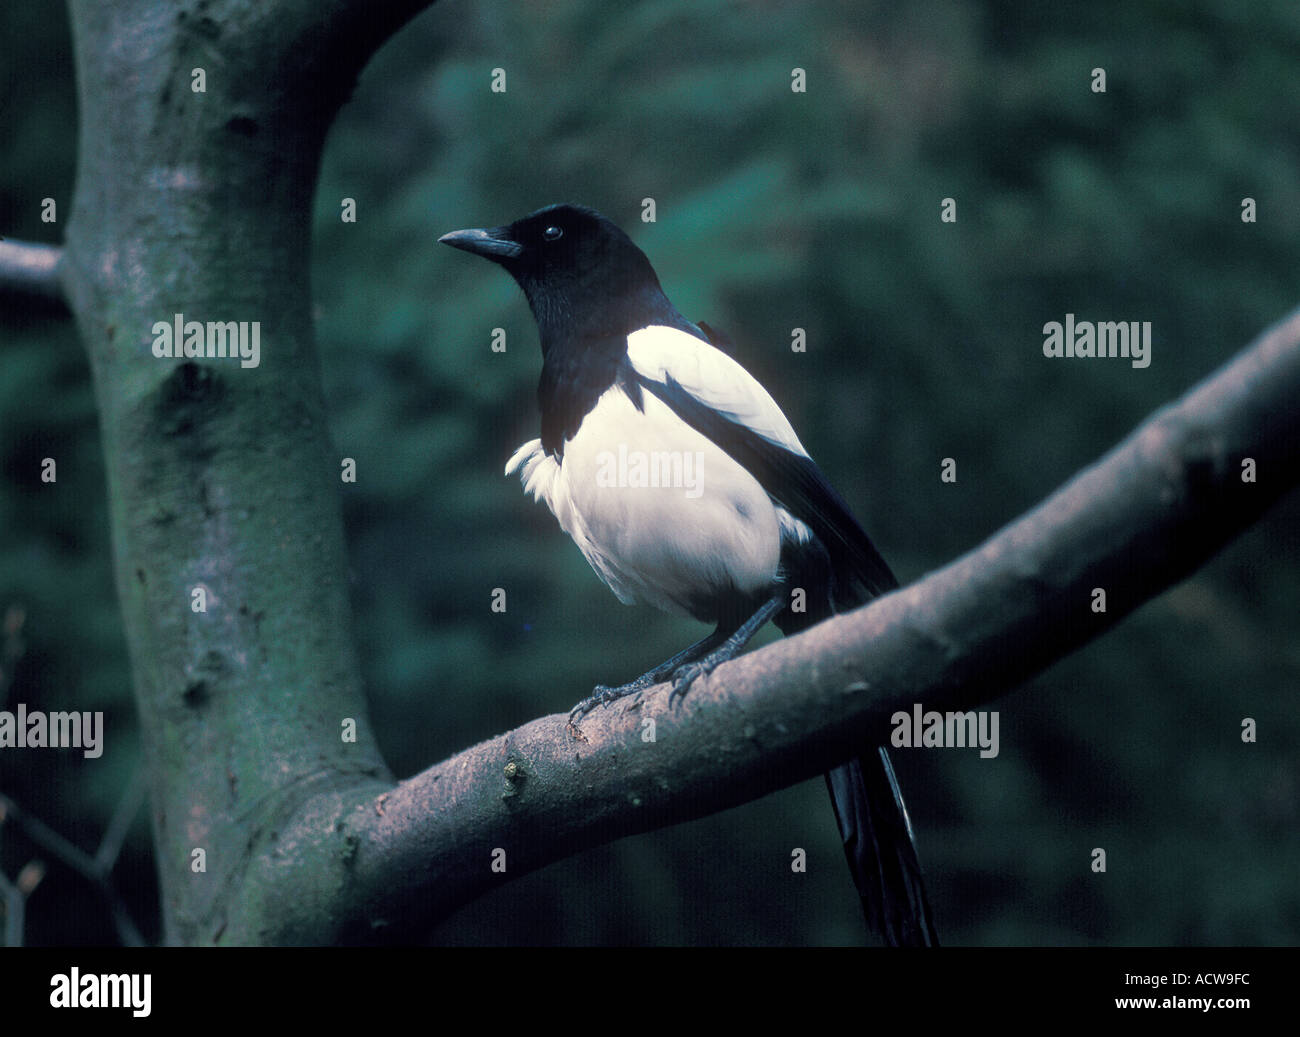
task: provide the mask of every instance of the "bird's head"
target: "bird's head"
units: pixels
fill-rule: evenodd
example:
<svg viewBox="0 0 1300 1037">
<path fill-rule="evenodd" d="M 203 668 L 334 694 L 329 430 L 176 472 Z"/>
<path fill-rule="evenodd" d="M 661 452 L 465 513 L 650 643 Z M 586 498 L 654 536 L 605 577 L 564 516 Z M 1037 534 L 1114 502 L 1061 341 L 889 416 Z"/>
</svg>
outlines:
<svg viewBox="0 0 1300 1037">
<path fill-rule="evenodd" d="M 525 292 L 545 342 L 549 336 L 570 332 L 597 334 L 634 330 L 605 324 L 635 323 L 645 302 L 663 300 L 658 280 L 646 256 L 618 226 L 594 210 L 568 203 L 548 206 L 506 225 L 485 229 L 468 229 L 451 232 L 438 239 L 444 244 L 488 258 L 505 268 Z"/>
</svg>

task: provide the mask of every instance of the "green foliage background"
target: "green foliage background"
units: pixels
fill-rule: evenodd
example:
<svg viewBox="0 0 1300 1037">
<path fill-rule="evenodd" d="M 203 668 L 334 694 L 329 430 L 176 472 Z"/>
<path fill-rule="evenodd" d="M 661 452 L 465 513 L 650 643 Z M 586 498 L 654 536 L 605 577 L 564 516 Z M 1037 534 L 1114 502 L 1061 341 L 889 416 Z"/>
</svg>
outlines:
<svg viewBox="0 0 1300 1037">
<path fill-rule="evenodd" d="M 1288 0 L 1068 4 L 799 2 L 453 3 L 429 10 L 378 54 L 332 132 L 316 207 L 314 295 L 334 444 L 359 462 L 358 484 L 342 488 L 361 656 L 383 751 L 401 775 L 648 667 L 702 633 L 691 624 L 618 605 L 549 517 L 500 472 L 513 447 L 536 434 L 537 336 L 523 299 L 502 272 L 435 244 L 445 230 L 503 222 L 554 200 L 592 204 L 630 230 L 683 312 L 727 330 L 906 583 L 969 549 L 1101 454 L 1150 411 L 1184 391 L 1298 302 L 1300 258 L 1300 8 Z M 1002 754 L 896 753 L 928 871 L 942 938 L 951 944 L 1293 944 L 1300 934 L 1297 589 L 1300 504 L 1292 497 L 1202 572 L 1000 703 Z M 70 323 L 9 302 L 0 311 L 0 608 L 22 608 L 26 621 L 4 657 L 8 707 L 105 709 L 110 743 L 99 762 L 70 753 L 0 752 L 0 788 L 91 851 L 138 760 L 129 671 L 112 585 L 102 463 L 87 367 Z M 857 943 L 865 938 L 820 780 L 722 815 L 584 853 L 507 886 L 437 926 L 439 943 Z M 66 17 L 59 5 L 23 0 L 0 8 L 0 234 L 57 242 L 60 228 L 40 224 L 40 198 L 70 199 L 76 116 Z M 1153 365 L 1043 359 L 1041 326 L 1072 311 L 1082 319 L 1151 320 Z M 28 906 L 30 943 L 111 942 L 105 913 L 82 880 L 53 864 Z M 145 930 L 157 937 L 156 886 L 142 813 L 116 875 Z M 10 876 L 38 853 L 11 824 L 0 826 L 0 867 Z M 57 488 L 38 481 L 43 456 L 58 458 Z M 791 848 L 809 850 L 809 874 L 790 874 Z M 1242 717 L 1258 719 L 1260 743 L 1241 744 Z M 940 484 L 939 461 L 957 458 L 959 482 Z M 508 589 L 508 613 L 489 612 L 491 588 Z M 957 199 L 958 223 L 939 222 L 940 199 Z M 339 222 L 341 198 L 357 199 L 359 222 Z M 807 354 L 789 350 L 794 326 L 808 329 Z M 1088 869 L 1096 846 L 1110 855 L 1105 876 Z M 789 90 L 793 67 L 807 69 L 807 94 Z M 489 91 L 492 68 L 507 69 L 507 93 Z M 492 328 L 507 330 L 507 353 L 489 352 Z M 1245 196 L 1258 200 L 1258 223 L 1240 221 Z M 644 197 L 656 199 L 657 223 L 639 221 Z M 1107 69 L 1107 93 L 1089 89 L 1096 66 Z"/>
</svg>

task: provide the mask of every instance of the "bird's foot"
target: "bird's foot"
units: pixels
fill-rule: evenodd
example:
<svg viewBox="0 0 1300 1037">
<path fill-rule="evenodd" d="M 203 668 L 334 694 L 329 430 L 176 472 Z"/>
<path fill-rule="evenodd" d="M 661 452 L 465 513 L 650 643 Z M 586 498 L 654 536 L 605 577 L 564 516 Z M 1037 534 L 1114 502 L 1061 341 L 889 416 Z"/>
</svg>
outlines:
<svg viewBox="0 0 1300 1037">
<path fill-rule="evenodd" d="M 618 686 L 596 685 L 592 694 L 575 705 L 570 711 L 568 723 L 572 727 L 589 712 L 599 706 L 603 706 L 643 690 L 647 685 L 640 679 Z"/>
<path fill-rule="evenodd" d="M 703 659 L 683 665 L 673 674 L 673 685 L 669 695 L 669 706 L 683 699 L 695 681 L 711 672 L 722 660 L 707 656 Z"/>
</svg>

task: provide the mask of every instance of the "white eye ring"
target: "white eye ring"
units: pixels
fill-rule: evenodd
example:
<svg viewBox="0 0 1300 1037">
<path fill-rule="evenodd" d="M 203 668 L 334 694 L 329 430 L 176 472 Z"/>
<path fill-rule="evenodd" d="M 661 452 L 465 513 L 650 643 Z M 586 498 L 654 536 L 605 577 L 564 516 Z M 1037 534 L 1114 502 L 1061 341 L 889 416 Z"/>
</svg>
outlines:
<svg viewBox="0 0 1300 1037">
<path fill-rule="evenodd" d="M 559 226 L 551 225 L 546 227 L 543 233 L 543 237 L 550 242 L 558 239 L 563 236 L 563 231 Z"/>
</svg>

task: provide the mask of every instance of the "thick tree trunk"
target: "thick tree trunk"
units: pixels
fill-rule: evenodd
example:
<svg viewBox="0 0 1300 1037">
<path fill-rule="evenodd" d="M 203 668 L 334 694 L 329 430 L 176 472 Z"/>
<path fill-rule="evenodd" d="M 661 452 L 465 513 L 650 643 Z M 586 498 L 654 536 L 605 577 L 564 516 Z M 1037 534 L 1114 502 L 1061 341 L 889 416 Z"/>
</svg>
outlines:
<svg viewBox="0 0 1300 1037">
<path fill-rule="evenodd" d="M 375 4 L 368 19 L 341 3 L 72 1 L 80 102 L 79 164 L 62 278 L 92 364 L 107 463 L 116 577 L 129 642 L 151 781 L 151 801 L 168 942 L 259 942 L 265 934 L 327 940 L 347 847 L 332 826 L 322 829 L 314 863 L 285 884 L 259 890 L 247 862 L 276 848 L 278 819 L 337 784 L 360 798 L 389 776 L 370 736 L 353 644 L 339 501 L 339 457 L 330 449 L 311 319 L 309 241 L 312 200 L 325 132 L 374 46 L 422 3 Z M 246 368 L 232 359 L 158 359 L 151 350 L 153 325 L 181 313 L 190 321 L 260 321 L 260 365 Z M 359 725 L 355 743 L 340 738 L 345 717 Z M 207 612 L 191 611 L 196 587 L 205 591 Z M 193 91 L 193 69 L 203 69 L 206 92 Z M 206 855 L 206 872 L 195 871 L 198 849 Z M 291 909 L 307 928 L 285 923 Z"/>
</svg>

